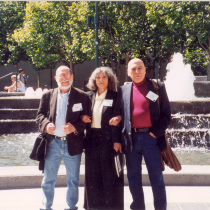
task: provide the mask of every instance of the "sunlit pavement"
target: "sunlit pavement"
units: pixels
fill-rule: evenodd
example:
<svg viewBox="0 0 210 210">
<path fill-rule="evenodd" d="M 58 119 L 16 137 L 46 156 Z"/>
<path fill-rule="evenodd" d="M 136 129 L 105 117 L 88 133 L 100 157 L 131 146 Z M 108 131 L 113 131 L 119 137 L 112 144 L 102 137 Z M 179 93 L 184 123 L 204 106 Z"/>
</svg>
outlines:
<svg viewBox="0 0 210 210">
<path fill-rule="evenodd" d="M 168 210 L 210 210 L 210 187 L 206 186 L 204 187 L 199 186 L 187 187 L 181 186 L 177 187 L 173 186 L 166 186 L 168 205 Z M 22 189 L 4 190 L 0 190 L 0 210 L 38 210 L 40 206 L 41 200 L 41 192 L 40 188 L 36 188 L 32 189 Z M 64 187 L 55 188 L 55 195 L 53 207 L 54 210 L 63 210 L 65 206 L 66 188 Z M 146 186 L 144 189 L 146 208 L 148 210 L 154 210 L 153 205 L 153 200 L 151 188 L 150 186 Z M 125 198 L 124 197 L 125 204 L 125 210 L 130 209 L 129 207 L 132 200 L 131 197 L 128 186 L 124 186 Z M 83 209 L 84 195 L 84 187 L 79 187 L 79 196 L 78 209 Z"/>
<path fill-rule="evenodd" d="M 167 210 L 210 210 L 210 166 L 204 166 L 194 165 L 196 166 L 182 165 L 182 171 L 176 172 L 166 167 L 164 173 L 164 178 L 166 186 L 168 206 Z M 37 166 L 18 166 L 16 167 L 0 167 L 0 210 L 38 210 L 41 203 L 41 191 L 40 187 L 43 176 L 42 172 L 38 170 Z M 57 186 L 55 189 L 55 196 L 53 208 L 55 210 L 64 210 L 66 197 L 65 167 L 61 165 L 58 175 Z M 149 185 L 148 174 L 145 166 L 143 164 L 142 173 L 146 206 L 146 210 L 154 210 L 153 203 L 153 197 L 151 188 Z M 79 199 L 78 206 L 79 210 L 83 210 L 84 194 L 84 166 L 81 166 L 80 175 Z M 127 181 L 126 170 L 124 170 L 125 176 L 124 198 L 125 210 L 130 210 L 129 206 L 132 201 L 131 195 L 128 186 Z"/>
</svg>

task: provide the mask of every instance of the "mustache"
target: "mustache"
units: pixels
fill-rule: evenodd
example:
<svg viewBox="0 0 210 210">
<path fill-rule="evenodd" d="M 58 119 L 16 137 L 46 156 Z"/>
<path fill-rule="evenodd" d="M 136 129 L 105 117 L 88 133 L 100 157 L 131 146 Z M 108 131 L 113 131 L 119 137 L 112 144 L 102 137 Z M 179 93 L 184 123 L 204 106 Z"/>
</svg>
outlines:
<svg viewBox="0 0 210 210">
<path fill-rule="evenodd" d="M 73 82 L 73 78 L 70 82 L 70 80 L 67 80 L 59 82 L 57 81 L 58 88 L 59 87 L 63 89 L 67 89 L 70 88 Z M 69 82 L 69 85 L 67 86 L 62 86 L 62 82 L 63 84 L 65 82 Z"/>
</svg>

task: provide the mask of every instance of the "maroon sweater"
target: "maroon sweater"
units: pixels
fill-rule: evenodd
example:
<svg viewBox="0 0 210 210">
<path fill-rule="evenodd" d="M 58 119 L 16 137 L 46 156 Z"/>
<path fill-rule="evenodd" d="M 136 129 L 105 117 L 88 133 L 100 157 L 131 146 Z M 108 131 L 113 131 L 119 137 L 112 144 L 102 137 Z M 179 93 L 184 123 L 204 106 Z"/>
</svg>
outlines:
<svg viewBox="0 0 210 210">
<path fill-rule="evenodd" d="M 143 80 L 143 81 L 139 83 L 135 83 L 133 82 L 132 92 L 131 101 L 131 122 L 132 128 L 145 128 L 150 127 L 152 126 L 150 114 L 149 103 L 149 99 L 145 97 L 149 91 L 148 87 L 148 83 L 146 79 Z"/>
</svg>

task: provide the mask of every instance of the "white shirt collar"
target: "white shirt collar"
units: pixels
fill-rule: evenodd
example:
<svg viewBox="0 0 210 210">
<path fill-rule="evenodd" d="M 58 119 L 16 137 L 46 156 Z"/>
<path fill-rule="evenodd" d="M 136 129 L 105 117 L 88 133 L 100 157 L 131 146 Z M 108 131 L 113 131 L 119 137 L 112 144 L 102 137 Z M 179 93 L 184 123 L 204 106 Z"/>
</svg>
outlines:
<svg viewBox="0 0 210 210">
<path fill-rule="evenodd" d="M 106 89 L 99 97 L 98 92 L 97 90 L 96 96 L 96 100 L 100 100 L 98 101 L 103 100 L 104 100 L 106 96 L 108 90 Z"/>
</svg>

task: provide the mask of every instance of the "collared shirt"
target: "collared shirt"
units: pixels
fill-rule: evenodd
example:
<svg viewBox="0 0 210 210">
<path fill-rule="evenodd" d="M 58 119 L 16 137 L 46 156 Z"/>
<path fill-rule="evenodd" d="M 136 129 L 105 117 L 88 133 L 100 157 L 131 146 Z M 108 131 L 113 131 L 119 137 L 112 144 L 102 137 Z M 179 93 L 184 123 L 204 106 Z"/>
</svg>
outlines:
<svg viewBox="0 0 210 210">
<path fill-rule="evenodd" d="M 51 134 L 61 137 L 66 136 L 65 132 L 63 131 L 63 127 L 66 123 L 66 115 L 68 102 L 69 96 L 71 89 L 66 93 L 63 94 L 61 93 L 59 88 L 58 88 L 57 105 L 56 112 L 55 129 L 53 133 Z"/>
<path fill-rule="evenodd" d="M 96 94 L 95 102 L 94 104 L 92 116 L 92 121 L 91 128 L 101 128 L 101 122 L 102 112 L 103 106 L 103 102 L 106 96 L 107 92 L 107 90 L 105 91 L 99 96 L 98 95 L 98 91 Z"/>
</svg>

